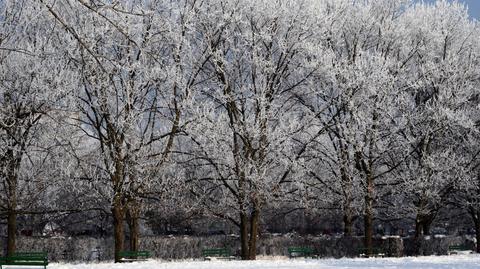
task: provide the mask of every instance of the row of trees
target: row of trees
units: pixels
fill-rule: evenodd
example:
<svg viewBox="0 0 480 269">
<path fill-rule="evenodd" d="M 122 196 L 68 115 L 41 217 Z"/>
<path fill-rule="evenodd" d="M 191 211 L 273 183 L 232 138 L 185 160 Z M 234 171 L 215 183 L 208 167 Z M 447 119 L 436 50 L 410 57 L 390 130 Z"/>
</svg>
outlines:
<svg viewBox="0 0 480 269">
<path fill-rule="evenodd" d="M 137 250 L 139 242 L 139 219 L 151 209 L 174 206 L 194 215 L 204 215 L 229 220 L 239 227 L 242 259 L 255 259 L 256 243 L 263 212 L 266 208 L 331 209 L 342 212 L 345 236 L 351 236 L 356 218 L 364 220 L 365 245 L 371 252 L 374 222 L 383 219 L 414 217 L 417 237 L 426 234 L 439 211 L 447 205 L 457 205 L 471 215 L 480 241 L 480 70 L 480 29 L 461 4 L 439 1 L 434 5 L 416 4 L 407 0 L 359 1 L 303 1 L 163 0 L 141 1 L 68 0 L 8 1 L 0 2 L 0 178 L 0 215 L 6 219 L 8 238 L 7 255 L 15 252 L 16 222 L 18 215 L 72 213 L 90 211 L 108 211 L 112 218 L 115 242 L 115 260 L 125 247 L 125 222 L 129 228 L 129 249 Z"/>
</svg>

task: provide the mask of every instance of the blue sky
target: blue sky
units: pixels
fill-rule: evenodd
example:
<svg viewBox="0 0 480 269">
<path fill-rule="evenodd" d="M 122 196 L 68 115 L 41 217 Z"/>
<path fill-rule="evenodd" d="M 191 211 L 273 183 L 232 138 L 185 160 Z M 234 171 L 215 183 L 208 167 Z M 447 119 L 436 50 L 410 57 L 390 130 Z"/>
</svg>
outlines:
<svg viewBox="0 0 480 269">
<path fill-rule="evenodd" d="M 465 3 L 468 5 L 469 9 L 470 16 L 477 19 L 478 20 L 480 20 L 480 0 L 459 0 L 457 1 Z M 434 2 L 437 0 L 428 0 L 425 2 Z"/>
</svg>

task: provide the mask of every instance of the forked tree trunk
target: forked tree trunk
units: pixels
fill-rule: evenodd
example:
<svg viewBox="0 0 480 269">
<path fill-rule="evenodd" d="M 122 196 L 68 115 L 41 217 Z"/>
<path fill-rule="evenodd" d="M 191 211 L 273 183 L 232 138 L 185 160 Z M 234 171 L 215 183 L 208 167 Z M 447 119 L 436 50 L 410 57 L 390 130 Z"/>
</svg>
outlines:
<svg viewBox="0 0 480 269">
<path fill-rule="evenodd" d="M 364 246 L 367 250 L 366 252 L 367 256 L 371 256 L 373 253 L 373 218 L 374 210 L 373 206 L 374 202 L 375 188 L 374 181 L 375 181 L 373 169 L 374 159 L 373 153 L 375 149 L 375 144 L 376 130 L 378 126 L 377 119 L 378 121 L 378 113 L 374 111 L 373 118 L 373 124 L 371 128 L 368 133 L 369 139 L 369 150 L 368 159 L 366 162 L 361 151 L 356 151 L 355 156 L 357 169 L 365 174 L 366 183 L 366 187 L 364 200 L 365 204 L 364 215 Z"/>
<path fill-rule="evenodd" d="M 240 230 L 241 252 L 241 256 L 242 260 L 256 260 L 256 250 L 258 234 L 258 228 L 260 213 L 258 209 L 255 209 L 250 215 L 246 213 L 240 213 Z"/>
</svg>

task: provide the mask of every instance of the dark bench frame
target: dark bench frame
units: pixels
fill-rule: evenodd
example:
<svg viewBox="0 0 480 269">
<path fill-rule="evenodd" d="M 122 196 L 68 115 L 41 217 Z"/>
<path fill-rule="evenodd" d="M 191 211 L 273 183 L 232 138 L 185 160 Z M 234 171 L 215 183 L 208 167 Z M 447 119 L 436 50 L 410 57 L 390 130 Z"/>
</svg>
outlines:
<svg viewBox="0 0 480 269">
<path fill-rule="evenodd" d="M 289 258 L 304 257 L 316 257 L 316 255 L 314 253 L 314 249 L 310 247 L 289 247 L 288 250 Z"/>
<path fill-rule="evenodd" d="M 372 254 L 370 255 L 367 254 L 368 250 L 368 248 L 358 248 L 358 253 L 359 257 L 366 257 L 364 258 L 373 257 L 384 257 L 386 256 L 386 252 L 382 249 L 384 248 L 374 248 L 376 247 L 372 248 Z"/>
<path fill-rule="evenodd" d="M 203 249 L 202 251 L 202 255 L 204 258 L 204 260 L 211 260 L 212 257 L 222 259 L 226 259 L 230 260 L 235 259 L 235 257 L 231 255 L 231 253 L 229 249 L 225 248 L 212 248 L 210 249 Z"/>
<path fill-rule="evenodd" d="M 48 264 L 48 254 L 45 252 L 18 252 L 6 257 L 0 257 L 0 269 L 2 269 L 2 266 L 42 266 L 46 269 Z"/>
<path fill-rule="evenodd" d="M 120 262 L 127 262 L 144 261 L 148 260 L 151 256 L 149 251 L 120 251 L 119 254 Z"/>
</svg>

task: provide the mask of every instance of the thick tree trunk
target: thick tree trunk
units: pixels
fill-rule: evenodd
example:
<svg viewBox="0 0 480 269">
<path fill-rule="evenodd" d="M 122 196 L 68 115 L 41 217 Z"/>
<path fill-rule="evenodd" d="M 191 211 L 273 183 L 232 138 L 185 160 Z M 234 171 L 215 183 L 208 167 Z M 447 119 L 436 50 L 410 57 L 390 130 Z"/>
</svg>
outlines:
<svg viewBox="0 0 480 269">
<path fill-rule="evenodd" d="M 430 235 L 430 229 L 432 221 L 428 220 L 425 220 L 422 224 L 423 233 L 425 236 Z"/>
<path fill-rule="evenodd" d="M 256 258 L 256 248 L 258 233 L 258 227 L 259 217 L 260 213 L 258 209 L 254 209 L 251 216 L 250 223 L 250 233 L 249 248 L 249 252 L 248 259 L 251 260 L 255 260 Z"/>
<path fill-rule="evenodd" d="M 345 168 L 341 169 L 342 178 L 341 176 L 343 183 L 344 181 L 344 193 L 345 199 L 343 205 L 344 217 L 343 215 L 344 229 L 344 236 L 345 236 L 349 237 L 353 235 L 353 223 L 354 219 L 352 205 L 352 199 L 351 195 L 353 192 L 353 188 L 351 182 L 351 178 L 348 176 Z M 342 164 L 343 168 L 344 164 Z"/>
<path fill-rule="evenodd" d="M 370 256 L 373 254 L 373 204 L 374 186 L 373 177 L 369 174 L 367 177 L 367 192 L 365 196 L 365 200 L 364 223 L 364 230 L 365 235 L 364 242 L 364 247 L 367 248 L 367 255 Z"/>
<path fill-rule="evenodd" d="M 114 248 L 115 254 L 115 262 L 120 262 L 121 257 L 120 259 L 119 252 L 124 250 L 124 245 L 124 220 L 124 210 L 122 205 L 118 198 L 117 197 L 112 208 L 113 218 L 114 232 L 115 250 Z"/>
<path fill-rule="evenodd" d="M 129 227 L 130 225 L 130 250 L 133 251 L 138 251 L 139 249 L 139 227 L 138 218 L 132 218 L 131 221 Z"/>
<path fill-rule="evenodd" d="M 423 236 L 422 238 L 422 234 L 423 228 L 421 219 L 418 214 L 416 217 L 415 224 L 415 228 L 414 247 L 414 251 L 415 255 L 420 255 L 421 243 Z"/>
<path fill-rule="evenodd" d="M 344 236 L 349 237 L 351 237 L 353 234 L 353 218 L 349 212 L 345 212 L 343 219 L 344 225 Z"/>
<path fill-rule="evenodd" d="M 415 223 L 415 239 L 419 239 L 422 235 L 423 228 L 421 220 L 419 216 L 417 215 Z"/>
<path fill-rule="evenodd" d="M 136 204 L 128 206 L 127 216 L 129 228 L 129 245 L 130 251 L 138 251 L 139 249 L 139 210 L 137 204 Z"/>
<path fill-rule="evenodd" d="M 430 234 L 431 225 L 433 221 L 434 217 L 434 215 L 417 215 L 415 225 L 415 238 L 419 238 L 423 235 L 425 236 Z"/>
<path fill-rule="evenodd" d="M 7 256 L 11 256 L 15 253 L 16 245 L 16 221 L 17 215 L 15 211 L 15 209 L 9 209 L 8 213 L 7 226 Z"/>
<path fill-rule="evenodd" d="M 242 260 L 256 260 L 256 250 L 258 234 L 258 228 L 260 213 L 258 209 L 255 209 L 250 215 L 246 213 L 240 213 L 240 230 L 241 252 L 241 256 Z"/>
<path fill-rule="evenodd" d="M 7 255 L 10 256 L 14 254 L 16 247 L 16 241 L 17 219 L 17 211 L 16 213 L 17 205 L 17 187 L 18 181 L 17 172 L 20 165 L 21 158 L 16 158 L 12 150 L 8 150 L 7 153 L 8 158 L 10 158 L 8 165 L 7 179 L 8 191 L 8 201 L 7 224 Z"/>
<path fill-rule="evenodd" d="M 480 221 L 478 221 L 475 223 L 476 239 L 476 252 L 479 253 L 480 253 Z"/>
<path fill-rule="evenodd" d="M 364 246 L 367 250 L 366 251 L 367 256 L 371 256 L 373 252 L 373 220 L 371 212 L 366 210 L 366 212 L 364 218 L 365 233 L 364 242 Z"/>
<path fill-rule="evenodd" d="M 475 227 L 476 239 L 476 252 L 479 253 L 480 253 L 480 213 L 475 207 L 471 206 L 469 206 L 469 212 Z"/>
<path fill-rule="evenodd" d="M 421 244 L 423 237 L 423 236 L 430 235 L 431 222 L 432 224 L 434 217 L 434 215 L 429 215 L 417 214 L 415 224 L 415 232 L 414 243 L 415 241 L 414 250 L 416 255 L 421 255 Z"/>
<path fill-rule="evenodd" d="M 356 166 L 358 170 L 363 172 L 365 176 L 366 182 L 365 196 L 364 201 L 365 201 L 364 218 L 364 231 L 365 235 L 364 242 L 364 246 L 367 250 L 366 252 L 367 256 L 371 256 L 373 253 L 373 220 L 374 208 L 373 208 L 375 193 L 374 194 L 375 188 L 374 181 L 375 181 L 373 169 L 374 159 L 375 144 L 376 130 L 378 126 L 377 119 L 378 121 L 378 113 L 375 111 L 373 114 L 373 123 L 371 128 L 368 132 L 369 140 L 368 161 L 365 161 L 362 151 L 355 151 Z"/>
<path fill-rule="evenodd" d="M 240 230 L 241 250 L 241 256 L 242 260 L 248 260 L 249 256 L 249 252 L 248 247 L 249 246 L 248 241 L 248 217 L 246 213 L 241 211 L 240 216 Z"/>
</svg>

